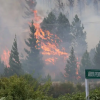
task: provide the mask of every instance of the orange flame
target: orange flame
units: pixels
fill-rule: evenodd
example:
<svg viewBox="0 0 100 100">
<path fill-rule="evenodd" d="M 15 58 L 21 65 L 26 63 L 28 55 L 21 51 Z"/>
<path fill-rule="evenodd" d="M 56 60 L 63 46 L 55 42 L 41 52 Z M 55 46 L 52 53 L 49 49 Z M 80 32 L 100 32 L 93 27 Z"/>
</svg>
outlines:
<svg viewBox="0 0 100 100">
<path fill-rule="evenodd" d="M 1 61 L 3 61 L 6 66 L 9 67 L 10 67 L 9 62 L 10 52 L 11 51 L 7 50 L 8 51 L 4 50 L 2 55 L 1 56 Z"/>
<path fill-rule="evenodd" d="M 77 64 L 76 75 L 78 75 L 77 78 L 77 80 L 81 78 L 79 75 L 79 68 L 80 62 L 78 62 L 78 57 L 77 59 Z"/>
<path fill-rule="evenodd" d="M 50 58 L 46 57 L 48 58 L 46 60 L 45 58 L 46 64 L 50 63 L 54 64 L 58 58 L 56 57 L 58 56 L 62 56 L 65 60 L 68 56 L 68 53 L 66 53 L 64 48 L 63 47 L 61 52 L 57 43 L 57 39 L 60 43 L 61 41 L 58 36 L 53 34 L 46 30 L 44 31 L 41 29 L 40 24 L 41 16 L 40 18 L 37 14 L 37 11 L 35 10 L 33 11 L 34 15 L 34 25 L 36 29 L 35 35 L 37 39 L 37 44 L 41 46 L 40 47 L 42 50 L 41 54 L 43 55 L 50 56 L 54 56 L 52 57 L 48 57 Z M 29 23 L 30 25 L 32 24 L 30 23 Z"/>
</svg>

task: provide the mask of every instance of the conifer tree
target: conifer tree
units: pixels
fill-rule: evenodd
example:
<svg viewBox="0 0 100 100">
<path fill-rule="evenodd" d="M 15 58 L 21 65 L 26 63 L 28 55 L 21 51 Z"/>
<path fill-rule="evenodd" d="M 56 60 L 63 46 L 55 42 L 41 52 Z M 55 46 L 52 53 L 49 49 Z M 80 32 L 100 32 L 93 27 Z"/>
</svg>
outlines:
<svg viewBox="0 0 100 100">
<path fill-rule="evenodd" d="M 52 30 L 53 32 L 56 27 L 56 25 L 55 25 L 57 22 L 56 16 L 51 12 L 50 12 L 47 17 L 48 18 L 44 18 L 43 22 L 41 23 L 41 27 L 43 30 L 47 30 L 52 33 Z"/>
<path fill-rule="evenodd" d="M 90 59 L 88 51 L 86 49 L 86 51 L 83 55 L 81 61 L 79 74 L 81 78 L 81 80 L 84 80 L 85 78 L 85 69 L 91 69 L 92 68 L 92 64 Z"/>
<path fill-rule="evenodd" d="M 57 35 L 60 39 L 64 41 L 71 42 L 71 38 L 70 29 L 70 25 L 69 21 L 64 14 L 60 13 L 58 17 L 57 23 L 58 23 L 57 31 Z"/>
<path fill-rule="evenodd" d="M 11 76 L 15 74 L 19 75 L 17 76 L 24 74 L 22 68 L 22 66 L 19 59 L 19 55 L 17 45 L 17 43 L 16 34 L 14 40 L 12 47 L 10 55 L 9 62 L 10 67 L 8 69 L 6 66 L 5 70 L 5 74 L 4 72 L 5 76 Z"/>
<path fill-rule="evenodd" d="M 94 61 L 94 67 L 98 69 L 100 69 L 100 40 L 95 50 Z"/>
<path fill-rule="evenodd" d="M 35 34 L 36 30 L 33 24 L 33 20 L 30 27 L 29 25 L 30 29 L 30 33 L 31 32 L 29 36 L 31 36 L 26 40 L 28 41 L 25 40 L 26 45 L 28 46 L 30 50 L 25 49 L 26 54 L 27 53 L 26 59 L 26 63 L 27 67 L 26 65 L 27 68 L 26 68 L 28 72 L 29 73 L 34 75 L 32 76 L 36 78 L 40 76 L 38 75 L 41 75 L 43 70 L 44 62 L 43 64 L 42 56 L 40 54 L 40 50 L 39 50 L 36 42 L 37 40 Z"/>
<path fill-rule="evenodd" d="M 95 52 L 95 48 L 91 49 L 89 53 L 92 64 L 94 67 L 94 58 Z"/>
<path fill-rule="evenodd" d="M 76 74 L 77 64 L 77 60 L 75 56 L 73 47 L 72 47 L 70 55 L 68 60 L 67 61 L 66 68 L 65 68 L 67 79 L 67 80 L 71 81 L 75 81 L 76 77 L 77 77 Z"/>
<path fill-rule="evenodd" d="M 4 74 L 4 70 L 6 66 L 5 67 L 4 62 L 1 61 L 1 58 L 0 60 L 0 75 L 3 74 Z"/>
<path fill-rule="evenodd" d="M 77 56 L 82 56 L 83 54 L 87 49 L 87 44 L 85 40 L 86 40 L 86 32 L 83 31 L 84 29 L 83 25 L 81 25 L 81 22 L 77 15 L 76 15 L 73 22 L 72 21 L 71 31 L 73 38 L 73 45 L 75 50 L 79 52 L 78 53 L 79 55 Z"/>
</svg>

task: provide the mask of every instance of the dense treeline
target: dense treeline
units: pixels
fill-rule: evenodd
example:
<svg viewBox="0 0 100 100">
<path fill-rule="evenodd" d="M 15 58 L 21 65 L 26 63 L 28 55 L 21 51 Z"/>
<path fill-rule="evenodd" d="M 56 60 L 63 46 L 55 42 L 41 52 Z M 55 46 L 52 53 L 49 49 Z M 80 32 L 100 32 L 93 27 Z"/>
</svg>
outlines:
<svg viewBox="0 0 100 100">
<path fill-rule="evenodd" d="M 79 76 L 80 81 L 83 81 L 84 79 L 84 72 L 86 68 L 98 68 L 99 70 L 100 60 L 99 62 L 100 54 L 100 41 L 98 44 L 96 48 L 95 49 L 91 49 L 90 54 L 87 50 L 86 35 L 86 33 L 80 19 L 79 19 L 77 15 L 75 17 L 72 22 L 71 24 L 68 19 L 64 14 L 60 13 L 58 17 L 56 17 L 51 11 L 46 18 L 45 17 L 41 24 L 41 28 L 44 30 L 48 30 L 49 31 L 55 35 L 55 34 L 63 41 L 61 42 L 58 41 L 59 46 L 60 45 L 65 44 L 67 45 L 63 45 L 66 50 L 70 53 L 69 57 L 67 60 L 65 68 L 65 72 L 66 77 L 65 78 L 62 74 L 62 79 L 75 82 Z M 11 67 L 7 68 L 0 60 L 0 67 L 1 75 L 9 77 L 15 74 L 20 75 L 27 73 L 31 74 L 34 78 L 38 78 L 42 75 L 43 76 L 45 72 L 43 72 L 43 66 L 45 69 L 45 63 L 44 63 L 41 55 L 40 54 L 39 45 L 37 45 L 37 40 L 35 34 L 36 31 L 33 20 L 30 26 L 29 25 L 30 30 L 29 37 L 25 42 L 29 49 L 25 49 L 26 55 L 27 53 L 26 59 L 25 59 L 22 61 L 20 61 L 19 56 L 17 44 L 17 40 L 16 35 L 12 46 L 12 47 L 9 60 L 9 66 Z M 77 65 L 78 62 L 77 57 L 80 58 L 80 62 L 79 66 L 80 66 L 78 73 L 76 73 Z M 41 80 L 42 81 L 46 81 L 48 78 L 48 76 Z"/>
<path fill-rule="evenodd" d="M 51 81 L 49 80 L 44 84 L 41 85 L 40 82 L 35 79 L 30 75 L 28 74 L 23 75 L 19 76 L 15 75 L 8 78 L 4 77 L 1 77 L 0 80 L 0 100 L 86 100 L 85 97 L 85 92 L 84 92 L 85 90 L 84 85 L 78 84 L 74 84 L 69 82 L 67 83 L 63 83 L 52 85 Z M 98 86 L 94 85 L 96 86 L 94 87 L 98 89 L 91 89 L 90 94 L 90 99 L 93 100 L 99 100 L 100 96 L 100 84 L 99 86 L 97 85 Z"/>
</svg>

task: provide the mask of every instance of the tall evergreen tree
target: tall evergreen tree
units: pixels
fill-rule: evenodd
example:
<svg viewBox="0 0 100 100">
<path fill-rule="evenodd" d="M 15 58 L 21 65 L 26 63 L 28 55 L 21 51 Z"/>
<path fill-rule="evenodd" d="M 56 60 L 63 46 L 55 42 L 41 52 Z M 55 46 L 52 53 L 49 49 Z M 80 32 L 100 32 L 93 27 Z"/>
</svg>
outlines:
<svg viewBox="0 0 100 100">
<path fill-rule="evenodd" d="M 27 53 L 26 59 L 26 63 L 27 67 L 26 65 L 28 73 L 32 74 L 33 72 L 34 70 L 35 72 L 33 76 L 33 77 L 37 78 L 38 76 L 38 75 L 42 74 L 42 72 L 44 64 L 42 58 L 42 56 L 40 54 L 40 50 L 38 49 L 36 41 L 37 41 L 35 34 L 36 30 L 33 24 L 33 20 L 30 27 L 29 25 L 30 29 L 30 33 L 31 32 L 29 36 L 31 36 L 26 40 L 28 41 L 25 40 L 26 45 L 28 46 L 30 50 L 25 49 L 26 54 Z"/>
<path fill-rule="evenodd" d="M 43 30 L 47 30 L 52 33 L 54 33 L 52 32 L 56 29 L 56 25 L 55 25 L 57 21 L 56 16 L 51 12 L 50 12 L 47 17 L 48 18 L 44 18 L 43 22 L 41 23 L 41 27 Z"/>
<path fill-rule="evenodd" d="M 76 73 L 77 65 L 77 60 L 75 56 L 73 47 L 72 46 L 71 53 L 68 60 L 67 61 L 66 68 L 65 68 L 67 79 L 70 81 L 75 81 L 76 77 L 77 77 Z"/>
<path fill-rule="evenodd" d="M 91 49 L 89 53 L 91 61 L 92 62 L 93 62 L 92 64 L 94 64 L 94 61 L 95 49 L 94 47 L 93 49 Z"/>
<path fill-rule="evenodd" d="M 75 15 L 74 21 L 72 22 L 71 33 L 72 31 L 73 41 L 73 45 L 76 47 L 75 50 L 78 51 L 79 56 L 82 56 L 83 55 L 83 51 L 84 53 L 87 49 L 87 44 L 85 40 L 86 40 L 86 32 L 83 31 L 84 29 L 83 25 L 81 25 L 81 22 L 77 15 Z"/>
<path fill-rule="evenodd" d="M 9 62 L 10 67 L 8 69 L 6 66 L 5 70 L 5 74 L 4 72 L 5 76 L 11 76 L 15 74 L 20 75 L 24 74 L 22 68 L 22 66 L 19 59 L 19 55 L 17 45 L 17 43 L 16 34 L 14 40 L 12 47 L 10 55 Z"/>
<path fill-rule="evenodd" d="M 1 58 L 0 61 L 0 75 L 4 74 L 4 70 L 6 66 L 5 67 L 4 62 L 1 61 Z"/>
<path fill-rule="evenodd" d="M 69 21 L 64 14 L 60 13 L 58 17 L 57 24 L 58 22 L 57 32 L 57 36 L 62 40 L 67 42 L 71 42 L 71 38 L 70 29 L 70 25 Z"/>
<path fill-rule="evenodd" d="M 92 64 L 90 59 L 88 51 L 86 49 L 86 51 L 83 55 L 81 61 L 79 74 L 82 80 L 86 79 L 85 78 L 85 69 L 91 69 L 92 68 Z"/>
<path fill-rule="evenodd" d="M 95 68 L 100 69 L 100 40 L 95 50 L 94 61 Z"/>
</svg>

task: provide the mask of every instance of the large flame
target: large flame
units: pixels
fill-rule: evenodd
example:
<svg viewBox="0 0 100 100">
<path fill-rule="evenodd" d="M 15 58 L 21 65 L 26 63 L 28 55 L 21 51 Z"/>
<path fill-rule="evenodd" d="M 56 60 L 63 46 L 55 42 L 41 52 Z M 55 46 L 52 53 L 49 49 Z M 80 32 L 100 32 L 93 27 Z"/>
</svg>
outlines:
<svg viewBox="0 0 100 100">
<path fill-rule="evenodd" d="M 7 49 L 8 50 L 3 50 L 3 54 L 1 56 L 1 61 L 3 61 L 6 66 L 9 67 L 10 67 L 9 64 L 10 51 Z"/>
<path fill-rule="evenodd" d="M 64 58 L 65 60 L 68 56 L 68 53 L 66 53 L 64 48 L 63 47 L 60 51 L 59 46 L 57 43 L 57 41 L 61 42 L 61 41 L 58 36 L 53 34 L 48 31 L 47 30 L 43 31 L 40 26 L 41 19 L 42 18 L 37 15 L 37 11 L 35 10 L 33 11 L 34 15 L 34 20 L 33 18 L 34 22 L 34 25 L 36 29 L 36 33 L 35 34 L 37 39 L 37 43 L 40 43 L 40 47 L 42 50 L 41 54 L 46 56 L 45 63 L 46 61 L 46 64 L 52 63 L 53 65 L 55 63 L 59 56 Z"/>
</svg>

